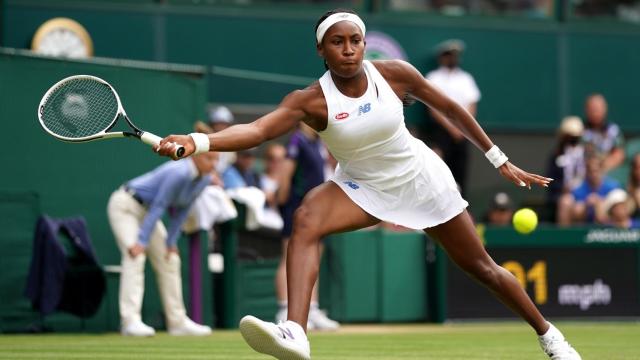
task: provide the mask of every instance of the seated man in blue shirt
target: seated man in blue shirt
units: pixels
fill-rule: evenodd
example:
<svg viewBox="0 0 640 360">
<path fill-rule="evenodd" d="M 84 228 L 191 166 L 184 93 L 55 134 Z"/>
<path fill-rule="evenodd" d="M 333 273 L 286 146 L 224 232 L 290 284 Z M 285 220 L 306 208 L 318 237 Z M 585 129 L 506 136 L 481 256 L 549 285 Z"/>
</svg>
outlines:
<svg viewBox="0 0 640 360">
<path fill-rule="evenodd" d="M 211 175 L 217 159 L 217 153 L 210 152 L 173 162 L 168 162 L 145 174 L 131 180 L 117 190 L 111 195 L 108 206 L 108 216 L 111 227 L 122 254 L 122 271 L 120 281 L 119 303 L 121 322 L 121 334 L 132 336 L 151 336 L 155 334 L 155 330 L 141 321 L 141 309 L 144 290 L 144 268 L 147 255 L 154 268 L 166 318 L 168 332 L 172 335 L 207 335 L 211 333 L 210 327 L 197 324 L 187 317 L 182 295 L 180 263 L 176 243 L 181 231 L 181 227 L 187 216 L 190 206 L 203 189 L 211 182 Z M 166 211 L 170 217 L 171 222 L 168 232 L 161 220 Z"/>
<path fill-rule="evenodd" d="M 572 194 L 575 202 L 572 207 L 572 217 L 574 223 L 585 223 L 592 224 L 598 222 L 603 222 L 597 218 L 596 208 L 600 206 L 602 202 L 609 192 L 615 189 L 620 188 L 620 184 L 615 180 L 606 176 L 604 165 L 604 157 L 594 154 L 588 157 L 586 161 L 586 172 L 585 179 L 582 184 L 573 190 Z"/>
</svg>

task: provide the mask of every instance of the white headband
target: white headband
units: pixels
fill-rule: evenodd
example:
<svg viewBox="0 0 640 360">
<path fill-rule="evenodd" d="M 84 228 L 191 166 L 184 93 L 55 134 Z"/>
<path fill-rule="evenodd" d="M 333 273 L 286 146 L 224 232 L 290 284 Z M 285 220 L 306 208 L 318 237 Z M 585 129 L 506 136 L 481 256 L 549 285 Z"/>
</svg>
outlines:
<svg viewBox="0 0 640 360">
<path fill-rule="evenodd" d="M 350 13 L 341 12 L 333 14 L 328 17 L 319 25 L 317 29 L 316 34 L 317 43 L 320 44 L 326 32 L 330 27 L 338 22 L 343 21 L 349 21 L 355 24 L 359 27 L 364 37 L 366 30 L 364 23 L 358 15 Z"/>
</svg>

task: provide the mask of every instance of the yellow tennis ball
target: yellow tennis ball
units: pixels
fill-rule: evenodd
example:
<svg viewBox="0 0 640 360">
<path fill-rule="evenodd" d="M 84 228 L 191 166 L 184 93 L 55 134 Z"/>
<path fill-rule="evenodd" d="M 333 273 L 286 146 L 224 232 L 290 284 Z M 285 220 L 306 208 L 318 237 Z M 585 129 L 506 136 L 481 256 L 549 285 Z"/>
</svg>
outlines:
<svg viewBox="0 0 640 360">
<path fill-rule="evenodd" d="M 532 209 L 528 208 L 523 208 L 515 212 L 512 219 L 513 225 L 516 231 L 522 234 L 526 234 L 530 233 L 535 230 L 538 223 L 537 215 Z"/>
</svg>

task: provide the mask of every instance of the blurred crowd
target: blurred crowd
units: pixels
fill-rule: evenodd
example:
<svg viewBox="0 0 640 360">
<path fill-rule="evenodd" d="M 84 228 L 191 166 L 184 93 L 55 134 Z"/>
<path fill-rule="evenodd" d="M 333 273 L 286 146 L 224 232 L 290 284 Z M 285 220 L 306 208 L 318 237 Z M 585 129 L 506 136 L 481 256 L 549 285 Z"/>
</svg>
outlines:
<svg viewBox="0 0 640 360">
<path fill-rule="evenodd" d="M 595 93 L 588 96 L 584 104 L 584 119 L 574 115 L 563 118 L 557 130 L 556 140 L 547 160 L 545 175 L 555 179 L 547 189 L 545 203 L 540 209 L 543 221 L 555 224 L 560 227 L 581 226 L 599 226 L 629 229 L 640 229 L 640 139 L 631 139 L 626 141 L 623 133 L 619 126 L 608 120 L 608 105 L 604 95 Z M 487 213 L 483 218 L 485 222 L 496 225 L 508 225 L 515 207 L 507 192 L 498 192 L 492 200 Z"/>
<path fill-rule="evenodd" d="M 555 148 L 549 158 L 547 168 L 547 175 L 556 179 L 548 192 L 547 205 L 552 215 L 551 220 L 563 227 L 575 225 L 601 225 L 625 228 L 640 228 L 639 212 L 638 207 L 640 203 L 640 150 L 638 140 L 626 142 L 622 129 L 608 119 L 608 104 L 603 94 L 591 94 L 586 98 L 584 106 L 584 120 L 577 116 L 569 116 L 564 118 L 559 126 Z"/>
<path fill-rule="evenodd" d="M 536 207 L 542 221 L 556 224 L 561 227 L 586 225 L 609 226 L 628 229 L 640 227 L 640 139 L 626 141 L 622 129 L 608 117 L 608 103 L 603 94 L 593 93 L 586 97 L 584 104 L 584 119 L 576 115 L 568 116 L 561 120 L 554 145 L 549 155 L 546 168 L 542 174 L 555 179 L 547 190 L 544 204 Z M 481 93 L 472 75 L 461 68 L 461 56 L 465 48 L 464 41 L 451 39 L 440 43 L 433 49 L 439 66 L 425 75 L 428 80 L 472 114 L 476 114 L 478 102 L 481 98 Z M 468 142 L 460 131 L 440 113 L 429 110 L 428 115 L 432 120 L 433 126 L 423 139 L 449 166 L 463 195 L 467 196 Z M 479 221 L 494 225 L 509 225 L 516 207 L 508 193 L 502 191 L 495 194 L 488 205 L 488 210 L 481 215 L 475 214 Z"/>
</svg>

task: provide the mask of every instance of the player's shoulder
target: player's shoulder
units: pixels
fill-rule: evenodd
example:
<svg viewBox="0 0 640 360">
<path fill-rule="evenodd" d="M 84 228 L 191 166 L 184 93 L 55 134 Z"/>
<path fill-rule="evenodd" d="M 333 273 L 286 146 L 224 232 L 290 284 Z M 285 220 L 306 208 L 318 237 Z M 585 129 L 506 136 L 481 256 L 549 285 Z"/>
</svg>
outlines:
<svg viewBox="0 0 640 360">
<path fill-rule="evenodd" d="M 315 99 L 323 97 L 323 93 L 319 81 L 315 81 L 303 89 L 298 89 L 291 92 L 284 99 L 296 103 L 304 104 Z"/>
<path fill-rule="evenodd" d="M 305 119 L 313 119 L 324 118 L 326 115 L 322 113 L 326 111 L 326 102 L 324 94 L 318 81 L 316 81 L 303 89 L 295 90 L 287 95 L 281 104 L 281 106 L 295 111 L 303 111 Z"/>
<path fill-rule="evenodd" d="M 397 59 L 393 59 L 391 60 L 376 60 L 371 62 L 381 74 L 384 78 L 394 78 L 415 75 L 417 69 L 413 65 L 406 61 Z"/>
</svg>

